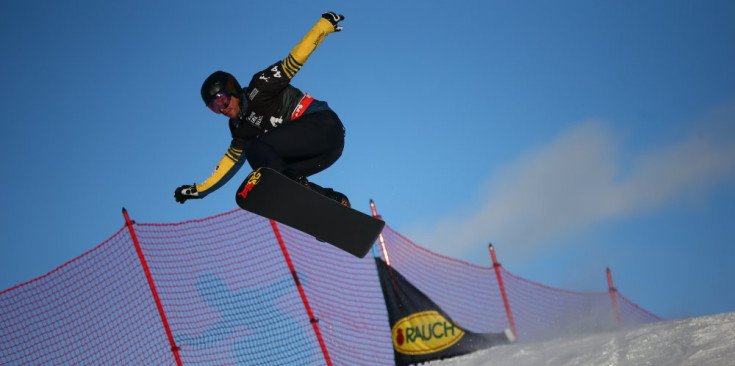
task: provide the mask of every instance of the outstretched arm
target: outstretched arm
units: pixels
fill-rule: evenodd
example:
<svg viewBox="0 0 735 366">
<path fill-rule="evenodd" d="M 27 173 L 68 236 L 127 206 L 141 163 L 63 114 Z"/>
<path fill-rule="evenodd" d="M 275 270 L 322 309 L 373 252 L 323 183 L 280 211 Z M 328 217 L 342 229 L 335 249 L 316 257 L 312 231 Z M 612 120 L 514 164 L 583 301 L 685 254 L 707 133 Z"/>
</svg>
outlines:
<svg viewBox="0 0 735 366">
<path fill-rule="evenodd" d="M 227 182 L 239 169 L 245 161 L 242 146 L 243 145 L 241 140 L 234 139 L 227 151 L 214 170 L 210 177 L 200 184 L 186 185 L 177 188 L 174 194 L 176 201 L 183 204 L 187 199 L 198 199 L 203 197 L 216 190 Z"/>
<path fill-rule="evenodd" d="M 196 189 L 200 196 L 203 197 L 219 188 L 227 182 L 237 172 L 244 162 L 243 154 L 243 150 L 232 144 L 229 148 L 216 167 L 209 178 L 200 184 L 196 184 Z"/>
<path fill-rule="evenodd" d="M 283 60 L 282 67 L 289 79 L 293 78 L 303 65 L 311 54 L 321 43 L 326 35 L 333 32 L 339 32 L 343 28 L 337 24 L 344 19 L 344 16 L 332 12 L 328 12 L 323 14 L 317 23 L 311 28 L 300 42 L 293 48 L 288 57 Z"/>
</svg>

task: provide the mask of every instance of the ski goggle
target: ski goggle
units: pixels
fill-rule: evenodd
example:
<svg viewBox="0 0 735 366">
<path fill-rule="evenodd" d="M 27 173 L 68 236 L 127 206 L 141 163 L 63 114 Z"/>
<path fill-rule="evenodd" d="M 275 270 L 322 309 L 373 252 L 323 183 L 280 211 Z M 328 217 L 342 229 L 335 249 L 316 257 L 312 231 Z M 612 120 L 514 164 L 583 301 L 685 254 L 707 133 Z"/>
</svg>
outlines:
<svg viewBox="0 0 735 366">
<path fill-rule="evenodd" d="M 231 94 L 225 91 L 222 91 L 217 93 L 214 97 L 207 105 L 209 109 L 218 114 L 222 113 L 222 109 L 226 108 L 229 104 L 231 100 Z"/>
</svg>

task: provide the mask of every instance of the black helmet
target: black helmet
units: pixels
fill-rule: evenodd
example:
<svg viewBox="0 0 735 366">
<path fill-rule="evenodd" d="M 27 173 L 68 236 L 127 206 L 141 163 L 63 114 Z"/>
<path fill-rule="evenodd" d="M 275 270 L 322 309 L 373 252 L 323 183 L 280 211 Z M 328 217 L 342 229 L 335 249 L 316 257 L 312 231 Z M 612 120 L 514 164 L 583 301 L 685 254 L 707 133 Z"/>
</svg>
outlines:
<svg viewBox="0 0 735 366">
<path fill-rule="evenodd" d="M 210 101 L 214 98 L 216 94 L 222 91 L 226 91 L 238 97 L 242 92 L 242 88 L 236 79 L 232 74 L 222 71 L 216 71 L 209 76 L 204 82 L 201 88 L 201 95 L 205 105 L 208 105 Z"/>
</svg>

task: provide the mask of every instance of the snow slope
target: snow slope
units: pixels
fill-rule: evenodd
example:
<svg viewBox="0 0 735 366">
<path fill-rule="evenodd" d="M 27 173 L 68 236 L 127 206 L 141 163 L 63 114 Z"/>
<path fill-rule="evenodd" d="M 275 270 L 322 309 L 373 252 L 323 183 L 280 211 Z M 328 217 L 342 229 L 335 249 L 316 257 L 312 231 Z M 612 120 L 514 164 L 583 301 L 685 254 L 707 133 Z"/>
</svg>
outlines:
<svg viewBox="0 0 735 366">
<path fill-rule="evenodd" d="M 597 366 L 647 365 L 658 366 L 672 365 L 711 366 L 735 366 L 735 312 L 718 315 L 653 323 L 639 327 L 623 329 L 613 332 L 562 338 L 536 343 L 521 343 L 493 348 L 462 357 L 448 360 L 427 363 L 428 366 L 474 366 L 481 365 L 504 366 L 536 366 L 540 365 L 567 366 Z"/>
</svg>

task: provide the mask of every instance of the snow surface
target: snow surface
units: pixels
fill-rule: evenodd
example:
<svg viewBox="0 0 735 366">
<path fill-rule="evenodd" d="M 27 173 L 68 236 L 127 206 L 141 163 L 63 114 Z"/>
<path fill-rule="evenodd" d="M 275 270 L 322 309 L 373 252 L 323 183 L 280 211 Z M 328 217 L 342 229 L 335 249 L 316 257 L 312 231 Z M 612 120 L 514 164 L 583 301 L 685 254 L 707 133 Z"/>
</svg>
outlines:
<svg viewBox="0 0 735 366">
<path fill-rule="evenodd" d="M 653 323 L 633 328 L 628 328 L 606 333 L 591 334 L 577 337 L 565 337 L 537 343 L 520 343 L 497 347 L 452 359 L 426 363 L 425 366 L 477 366 L 481 365 L 504 366 L 536 366 L 540 365 L 557 366 L 590 366 L 603 365 L 608 366 L 637 365 L 735 366 L 735 312 L 718 315 Z"/>
</svg>

